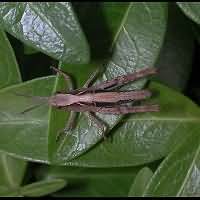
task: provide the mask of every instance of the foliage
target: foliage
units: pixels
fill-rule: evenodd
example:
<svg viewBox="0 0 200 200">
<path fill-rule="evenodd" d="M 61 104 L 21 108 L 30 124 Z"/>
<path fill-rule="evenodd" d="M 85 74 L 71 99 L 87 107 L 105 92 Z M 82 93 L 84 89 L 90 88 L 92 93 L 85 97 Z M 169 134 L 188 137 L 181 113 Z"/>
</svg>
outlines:
<svg viewBox="0 0 200 200">
<path fill-rule="evenodd" d="M 0 159 L 0 196 L 49 196 L 60 197 L 77 196 L 81 197 L 100 196 L 200 196 L 199 182 L 200 176 L 200 126 L 199 89 L 198 70 L 200 46 L 200 4 L 186 2 L 172 3 L 150 2 L 128 2 L 124 3 L 110 2 L 77 3 L 61 2 L 1 2 L 0 7 L 0 40 L 1 44 L 0 55 Z M 156 66 L 159 74 L 150 79 L 146 78 L 130 84 L 123 88 L 132 90 L 147 87 L 153 91 L 153 95 L 146 103 L 160 103 L 161 111 L 157 113 L 132 114 L 125 116 L 119 116 L 96 114 L 108 127 L 108 140 L 102 140 L 102 132 L 84 115 L 80 113 L 77 118 L 75 128 L 56 143 L 56 137 L 59 131 L 63 129 L 68 118 L 69 113 L 56 110 L 44 104 L 26 112 L 22 112 L 39 104 L 35 99 L 25 96 L 50 96 L 56 91 L 66 89 L 65 82 L 60 76 L 56 76 L 50 69 L 50 65 L 56 65 L 71 75 L 77 87 L 81 87 L 91 74 L 98 68 L 101 72 L 94 84 L 103 80 L 111 79 L 119 75 L 129 73 L 142 68 Z"/>
</svg>

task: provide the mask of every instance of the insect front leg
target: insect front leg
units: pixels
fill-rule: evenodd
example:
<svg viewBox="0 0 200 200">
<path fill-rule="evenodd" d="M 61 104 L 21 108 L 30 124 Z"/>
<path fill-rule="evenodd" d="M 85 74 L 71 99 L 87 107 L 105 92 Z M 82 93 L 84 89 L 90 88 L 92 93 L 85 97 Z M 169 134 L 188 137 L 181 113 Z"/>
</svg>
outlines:
<svg viewBox="0 0 200 200">
<path fill-rule="evenodd" d="M 66 125 L 64 129 L 65 132 L 69 131 L 73 129 L 75 125 L 75 121 L 76 115 L 77 113 L 73 111 L 71 111 Z"/>
<path fill-rule="evenodd" d="M 56 138 L 56 140 L 57 142 L 60 138 L 62 136 L 73 129 L 75 125 L 76 114 L 77 114 L 76 112 L 72 111 L 70 111 L 69 117 L 66 124 L 65 128 L 59 131 Z"/>
<path fill-rule="evenodd" d="M 94 81 L 100 71 L 99 68 L 93 72 L 89 78 L 85 83 L 83 86 L 83 88 L 88 88 L 90 84 Z M 87 89 L 83 89 L 82 91 L 78 92 L 79 95 L 87 91 Z"/>
<path fill-rule="evenodd" d="M 73 90 L 74 87 L 70 76 L 65 72 L 59 69 L 52 66 L 51 67 L 52 69 L 59 74 L 63 76 L 65 80 L 67 85 L 68 85 L 69 90 Z"/>
<path fill-rule="evenodd" d="M 89 86 L 94 80 L 97 76 L 99 72 L 99 68 L 93 72 L 89 78 L 85 83 L 83 87 L 86 88 L 90 87 Z"/>
<path fill-rule="evenodd" d="M 85 112 L 83 113 L 87 115 L 86 116 L 90 119 L 90 121 L 95 123 L 98 127 L 99 128 L 102 130 L 104 140 L 107 139 L 106 135 L 105 134 L 106 128 L 107 128 L 105 124 L 101 121 L 91 112 Z"/>
</svg>

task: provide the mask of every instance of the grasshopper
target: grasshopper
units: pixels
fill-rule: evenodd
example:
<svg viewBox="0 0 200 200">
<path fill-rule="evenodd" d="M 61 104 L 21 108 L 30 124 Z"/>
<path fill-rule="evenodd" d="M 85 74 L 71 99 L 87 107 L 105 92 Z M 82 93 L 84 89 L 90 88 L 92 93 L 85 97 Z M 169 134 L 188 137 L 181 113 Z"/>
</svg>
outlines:
<svg viewBox="0 0 200 200">
<path fill-rule="evenodd" d="M 70 76 L 66 72 L 54 67 L 50 67 L 60 75 L 62 75 L 69 86 L 69 91 L 65 92 L 66 91 L 57 92 L 52 96 L 48 98 L 48 104 L 58 109 L 66 111 L 70 111 L 70 113 L 67 124 L 63 132 L 73 129 L 75 118 L 75 113 L 80 112 L 87 113 L 87 115 L 91 120 L 95 122 L 98 127 L 104 130 L 104 126 L 103 122 L 98 119 L 93 113 L 97 112 L 105 114 L 113 114 L 115 115 L 131 113 L 148 112 L 159 112 L 159 105 L 149 105 L 131 106 L 123 105 L 128 101 L 134 101 L 141 100 L 147 98 L 151 96 L 151 91 L 144 89 L 145 90 L 125 91 L 113 91 L 113 89 L 124 85 L 130 82 L 135 81 L 146 76 L 156 74 L 156 68 L 145 68 L 133 73 L 116 77 L 116 78 L 102 82 L 96 85 L 89 86 L 96 76 L 98 71 L 91 75 L 82 88 L 77 89 L 73 89 L 73 85 Z"/>
<path fill-rule="evenodd" d="M 93 86 L 89 86 L 96 77 L 99 71 L 95 71 L 86 82 L 83 87 L 78 89 L 74 89 L 71 78 L 67 73 L 55 67 L 51 67 L 55 72 L 64 77 L 65 80 L 68 86 L 69 91 L 58 91 L 53 95 L 49 97 L 36 97 L 44 100 L 51 106 L 64 111 L 69 111 L 70 113 L 66 126 L 61 133 L 64 133 L 73 129 L 76 115 L 77 112 L 81 112 L 85 114 L 102 130 L 104 138 L 105 138 L 104 132 L 105 126 L 93 113 L 98 112 L 104 114 L 111 114 L 115 115 L 132 113 L 153 112 L 159 112 L 159 105 L 147 105 L 133 106 L 123 105 L 131 101 L 136 101 L 145 99 L 151 96 L 151 92 L 147 89 L 130 91 L 113 91 L 117 88 L 131 82 L 135 81 L 144 77 L 150 75 L 156 74 L 156 68 L 144 68 L 136 72 L 116 77 L 116 78 L 102 82 Z M 28 111 L 38 106 L 34 106 L 23 111 L 22 114 Z M 27 96 L 26 94 L 21 96 Z"/>
</svg>

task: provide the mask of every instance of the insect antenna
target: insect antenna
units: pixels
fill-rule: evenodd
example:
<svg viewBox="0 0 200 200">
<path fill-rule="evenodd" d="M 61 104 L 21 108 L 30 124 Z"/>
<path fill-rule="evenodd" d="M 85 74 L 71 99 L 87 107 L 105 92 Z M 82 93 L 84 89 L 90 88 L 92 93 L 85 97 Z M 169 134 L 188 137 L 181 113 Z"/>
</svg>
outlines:
<svg viewBox="0 0 200 200">
<path fill-rule="evenodd" d="M 20 114 L 24 114 L 39 107 L 45 104 L 43 103 L 39 104 L 38 104 L 30 107 L 26 109 L 19 113 Z"/>
<path fill-rule="evenodd" d="M 22 96 L 27 98 L 31 98 L 33 101 L 38 102 L 40 103 L 35 105 L 34 105 L 27 108 L 19 113 L 20 114 L 25 114 L 25 113 L 35 109 L 45 104 L 48 104 L 48 101 L 49 97 L 35 96 L 24 94 L 23 94 L 16 92 L 12 92 L 17 96 Z"/>
<path fill-rule="evenodd" d="M 49 98 L 49 97 L 35 96 L 24 94 L 23 94 L 16 92 L 12 92 L 17 96 L 21 96 L 33 99 L 33 100 L 41 102 L 42 101 L 43 102 L 47 102 Z"/>
</svg>

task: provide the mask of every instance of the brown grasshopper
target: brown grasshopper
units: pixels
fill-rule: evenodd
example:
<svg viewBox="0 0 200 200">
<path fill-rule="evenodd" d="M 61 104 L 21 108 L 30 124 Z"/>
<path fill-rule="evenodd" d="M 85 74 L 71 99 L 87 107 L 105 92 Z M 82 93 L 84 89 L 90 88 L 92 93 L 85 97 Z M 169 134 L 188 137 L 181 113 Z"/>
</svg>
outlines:
<svg viewBox="0 0 200 200">
<path fill-rule="evenodd" d="M 125 75 L 119 76 L 111 80 L 105 81 L 99 84 L 89 87 L 89 85 L 97 75 L 97 71 L 89 78 L 82 88 L 78 89 L 73 89 L 72 82 L 69 75 L 68 75 L 63 71 L 54 67 L 50 67 L 59 74 L 62 75 L 69 86 L 69 91 L 65 92 L 58 92 L 54 95 L 48 98 L 48 104 L 61 110 L 70 111 L 68 122 L 64 130 L 66 131 L 72 129 L 75 119 L 75 113 L 80 112 L 87 113 L 91 120 L 92 120 L 102 129 L 104 129 L 104 125 L 91 113 L 97 112 L 105 114 L 112 114 L 117 115 L 121 114 L 145 112 L 155 112 L 159 111 L 159 105 L 151 105 L 131 106 L 123 105 L 128 101 L 132 101 L 141 100 L 151 96 L 151 92 L 148 90 L 122 91 L 113 91 L 112 89 L 122 86 L 130 82 L 135 81 L 148 75 L 152 75 L 156 73 L 156 68 L 145 68 L 136 72 Z"/>
<path fill-rule="evenodd" d="M 89 87 L 90 84 L 96 76 L 99 71 L 94 72 L 86 82 L 82 88 L 77 89 L 73 89 L 73 85 L 71 79 L 69 75 L 63 71 L 54 67 L 50 67 L 59 74 L 63 76 L 68 85 L 69 91 L 65 91 L 57 92 L 53 96 L 47 97 L 35 97 L 41 100 L 45 100 L 49 105 L 65 111 L 70 111 L 70 113 L 67 124 L 63 132 L 70 131 L 73 127 L 76 115 L 75 114 L 79 112 L 87 113 L 87 116 L 93 121 L 94 121 L 103 131 L 105 127 L 102 121 L 101 121 L 93 115 L 94 112 L 98 112 L 104 114 L 111 114 L 115 115 L 132 113 L 153 112 L 159 112 L 159 105 L 151 105 L 129 106 L 124 104 L 130 101 L 134 101 L 141 100 L 147 98 L 151 96 L 151 91 L 144 89 L 145 90 L 125 91 L 113 91 L 113 89 L 124 85 L 130 82 L 135 81 L 146 76 L 156 74 L 156 68 L 145 68 L 133 73 L 116 77 L 116 78 L 106 81 L 100 83 Z M 22 112 L 23 113 L 27 112 L 33 108 L 38 107 L 36 106 L 29 108 Z M 21 96 L 27 96 L 26 94 Z M 42 105 L 41 103 L 37 106 Z"/>
</svg>

